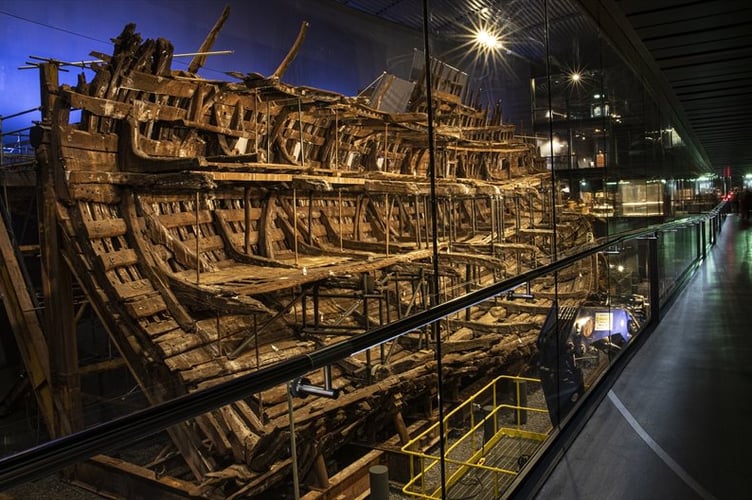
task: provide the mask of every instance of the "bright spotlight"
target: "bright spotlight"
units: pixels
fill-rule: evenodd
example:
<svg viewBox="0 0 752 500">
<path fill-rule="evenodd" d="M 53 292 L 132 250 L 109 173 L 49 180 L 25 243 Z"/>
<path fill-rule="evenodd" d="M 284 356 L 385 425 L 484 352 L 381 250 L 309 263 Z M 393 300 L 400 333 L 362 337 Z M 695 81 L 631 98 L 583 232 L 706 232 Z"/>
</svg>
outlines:
<svg viewBox="0 0 752 500">
<path fill-rule="evenodd" d="M 501 43 L 496 34 L 490 32 L 484 28 L 482 28 L 477 31 L 475 39 L 476 43 L 482 48 L 488 50 L 493 50 L 501 47 Z"/>
<path fill-rule="evenodd" d="M 582 76 L 579 72 L 574 72 L 570 74 L 570 80 L 575 83 L 579 82 L 581 80 Z"/>
</svg>

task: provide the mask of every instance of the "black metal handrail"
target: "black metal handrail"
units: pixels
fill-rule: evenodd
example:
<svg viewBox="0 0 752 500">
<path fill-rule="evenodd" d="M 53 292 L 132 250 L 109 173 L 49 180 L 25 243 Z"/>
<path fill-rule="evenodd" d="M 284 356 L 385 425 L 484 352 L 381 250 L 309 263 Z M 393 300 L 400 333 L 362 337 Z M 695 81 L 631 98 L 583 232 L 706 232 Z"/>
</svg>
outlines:
<svg viewBox="0 0 752 500">
<path fill-rule="evenodd" d="M 587 249 L 554 262 L 443 303 L 437 306 L 374 329 L 363 334 L 309 353 L 285 360 L 211 387 L 193 392 L 170 400 L 50 441 L 0 460 L 0 491 L 47 475 L 97 454 L 117 449 L 222 406 L 290 381 L 364 350 L 377 346 L 508 291 L 533 280 L 559 271 L 582 259 L 625 241 L 641 237 L 648 237 L 669 229 L 696 223 L 718 214 L 723 207 L 722 202 L 711 213 L 626 232 L 606 239 Z"/>
<path fill-rule="evenodd" d="M 37 111 L 41 110 L 42 108 L 41 106 L 37 106 L 37 107 L 29 109 L 8 115 L 0 115 L 0 121 L 3 120 L 17 117 Z"/>
</svg>

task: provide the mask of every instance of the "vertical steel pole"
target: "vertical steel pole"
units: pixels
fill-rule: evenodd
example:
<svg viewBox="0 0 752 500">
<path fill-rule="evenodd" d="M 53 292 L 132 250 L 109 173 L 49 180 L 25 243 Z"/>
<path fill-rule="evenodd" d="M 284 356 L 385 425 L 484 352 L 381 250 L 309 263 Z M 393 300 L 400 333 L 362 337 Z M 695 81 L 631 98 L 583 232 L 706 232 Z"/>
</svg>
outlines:
<svg viewBox="0 0 752 500">
<path fill-rule="evenodd" d="M 295 500 L 299 500 L 300 496 L 299 491 L 299 483 L 297 458 L 296 441 L 294 421 L 292 386 L 293 382 L 289 381 L 287 389 L 288 407 L 288 412 L 290 435 L 290 444 L 292 460 L 293 486 L 293 491 Z"/>
<path fill-rule="evenodd" d="M 648 243 L 648 268 L 650 288 L 650 301 L 651 315 L 650 322 L 655 325 L 660 321 L 660 291 L 659 289 L 660 283 L 658 249 L 658 232 L 654 237 L 646 238 Z"/>
</svg>

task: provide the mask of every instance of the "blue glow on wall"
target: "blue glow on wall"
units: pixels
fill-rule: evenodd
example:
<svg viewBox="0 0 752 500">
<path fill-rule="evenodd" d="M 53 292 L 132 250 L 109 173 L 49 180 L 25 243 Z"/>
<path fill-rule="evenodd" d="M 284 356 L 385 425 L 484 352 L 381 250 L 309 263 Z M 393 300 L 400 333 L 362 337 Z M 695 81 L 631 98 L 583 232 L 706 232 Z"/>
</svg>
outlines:
<svg viewBox="0 0 752 500">
<path fill-rule="evenodd" d="M 311 22 L 304 45 L 283 80 L 294 85 L 308 85 L 353 96 L 385 70 L 395 72 L 395 65 L 403 65 L 412 58 L 413 49 L 421 46 L 422 35 L 386 22 L 380 22 L 326 0 L 230 0 L 226 2 L 207 0 L 113 0 L 97 3 L 85 0 L 4 0 L 0 5 L 0 117 L 39 106 L 39 77 L 36 69 L 19 70 L 33 55 L 71 62 L 92 60 L 91 51 L 112 54 L 111 39 L 119 35 L 126 24 L 133 23 L 144 39 L 162 37 L 172 41 L 176 54 L 196 51 L 226 5 L 231 7 L 230 16 L 214 45 L 214 50 L 233 50 L 234 54 L 227 56 L 211 56 L 199 74 L 204 78 L 228 80 L 227 72 L 271 74 L 292 45 L 303 20 Z M 5 132 L 28 126 L 31 120 L 40 120 L 39 112 L 14 119 L 5 119 L 1 127 Z M 68 73 L 61 73 L 61 83 L 75 84 L 80 68 L 68 67 Z M 190 57 L 173 61 L 173 69 L 187 67 Z"/>
</svg>

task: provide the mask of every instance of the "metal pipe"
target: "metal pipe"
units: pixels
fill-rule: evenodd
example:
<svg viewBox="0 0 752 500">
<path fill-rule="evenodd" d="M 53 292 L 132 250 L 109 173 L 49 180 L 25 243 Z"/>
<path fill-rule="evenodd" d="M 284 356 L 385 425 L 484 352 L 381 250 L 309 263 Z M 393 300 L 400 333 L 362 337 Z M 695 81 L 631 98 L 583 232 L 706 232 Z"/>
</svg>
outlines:
<svg viewBox="0 0 752 500">
<path fill-rule="evenodd" d="M 195 228 L 196 244 L 195 246 L 196 250 L 196 284 L 199 285 L 200 283 L 200 266 L 201 262 L 200 249 L 200 222 L 199 209 L 200 193 L 197 190 L 195 200 L 195 214 L 196 230 Z"/>
<path fill-rule="evenodd" d="M 288 383 L 287 399 L 288 401 L 288 414 L 290 434 L 290 444 L 292 461 L 293 487 L 294 496 L 295 500 L 300 500 L 299 487 L 299 482 L 297 456 L 296 441 L 293 405 L 293 388 L 294 380 Z"/>
<path fill-rule="evenodd" d="M 297 222 L 298 218 L 297 213 L 297 204 L 296 189 L 293 189 L 293 228 L 294 250 L 295 263 L 296 267 L 299 263 L 298 248 L 298 243 Z"/>
<path fill-rule="evenodd" d="M 326 365 L 324 368 L 324 386 L 326 390 L 332 390 L 333 386 L 332 385 L 332 376 L 331 365 Z"/>
<path fill-rule="evenodd" d="M 339 236 L 340 252 L 343 252 L 343 221 L 342 190 L 340 187 L 338 190 L 339 218 Z"/>
<path fill-rule="evenodd" d="M 338 109 L 335 108 L 335 136 L 334 153 L 335 161 L 334 163 L 335 171 L 339 170 L 339 150 L 338 146 L 339 140 L 338 112 Z"/>
<path fill-rule="evenodd" d="M 391 207 L 389 203 L 389 196 L 387 192 L 385 195 L 385 252 L 388 257 L 389 253 L 390 231 L 391 224 L 390 223 L 391 211 Z"/>
<path fill-rule="evenodd" d="M 312 385 L 308 379 L 304 378 L 298 378 L 290 383 L 290 395 L 293 396 L 304 398 L 309 395 L 313 395 L 321 397 L 325 397 L 331 399 L 337 399 L 339 395 L 339 391 L 328 388 Z"/>
<path fill-rule="evenodd" d="M 298 98 L 298 115 L 300 139 L 299 143 L 300 145 L 300 162 L 301 166 L 305 166 L 304 136 L 303 123 L 302 107 L 302 103 L 300 98 Z"/>
<path fill-rule="evenodd" d="M 271 154 L 271 139 L 269 136 L 270 103 L 268 99 L 266 102 L 265 131 L 266 139 L 266 163 L 272 163 Z"/>
<path fill-rule="evenodd" d="M 245 253 L 250 255 L 250 227 L 251 211 L 250 204 L 251 194 L 250 186 L 246 186 L 244 194 L 244 220 L 245 226 L 244 239 Z"/>
</svg>

